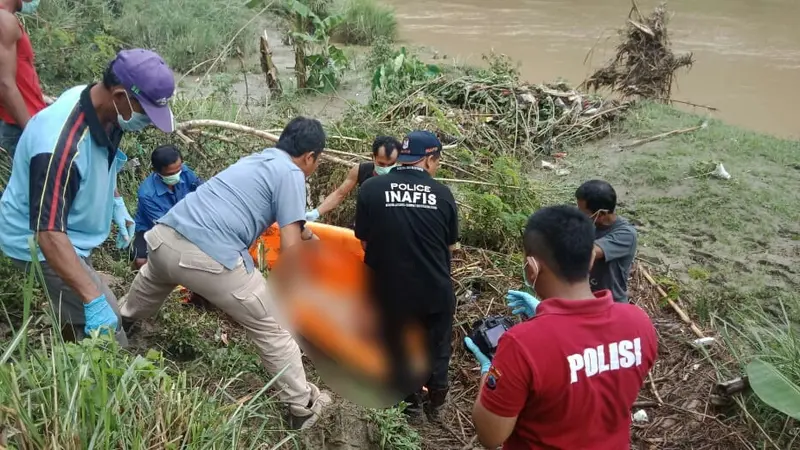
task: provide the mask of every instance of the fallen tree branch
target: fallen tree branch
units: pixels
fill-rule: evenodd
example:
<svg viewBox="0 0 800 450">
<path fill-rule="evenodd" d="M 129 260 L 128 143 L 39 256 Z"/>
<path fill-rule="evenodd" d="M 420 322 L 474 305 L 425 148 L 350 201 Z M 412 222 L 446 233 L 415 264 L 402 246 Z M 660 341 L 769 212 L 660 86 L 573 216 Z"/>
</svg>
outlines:
<svg viewBox="0 0 800 450">
<path fill-rule="evenodd" d="M 705 335 L 680 306 L 672 300 L 656 281 L 655 281 L 644 266 L 640 266 L 642 273 L 648 282 L 654 287 L 655 287 L 661 297 L 666 300 L 671 307 L 676 312 L 683 322 L 690 326 L 690 328 L 695 335 L 699 338 L 704 338 Z"/>
<path fill-rule="evenodd" d="M 677 100 L 669 98 L 658 98 L 654 100 L 656 100 L 669 102 L 674 103 L 678 103 L 701 108 L 707 109 L 711 111 L 718 111 L 718 108 L 710 106 L 700 104 L 696 104 L 691 102 L 679 100 Z"/>
<path fill-rule="evenodd" d="M 252 135 L 275 143 L 279 140 L 279 136 L 265 131 L 242 125 L 230 122 L 206 119 L 200 119 L 198 120 L 192 120 L 180 123 L 176 126 L 176 130 L 188 130 L 200 127 L 217 127 Z M 325 153 L 330 153 L 354 157 L 360 156 L 352 153 L 334 150 L 325 148 L 322 157 L 329 161 L 344 165 L 351 166 L 355 163 L 335 157 Z"/>
<path fill-rule="evenodd" d="M 680 129 L 671 131 L 635 141 L 628 144 L 620 145 L 621 149 L 628 149 L 671 136 L 693 132 L 697 130 L 706 128 L 708 125 L 707 121 L 705 121 L 700 125 L 684 129 Z"/>
</svg>

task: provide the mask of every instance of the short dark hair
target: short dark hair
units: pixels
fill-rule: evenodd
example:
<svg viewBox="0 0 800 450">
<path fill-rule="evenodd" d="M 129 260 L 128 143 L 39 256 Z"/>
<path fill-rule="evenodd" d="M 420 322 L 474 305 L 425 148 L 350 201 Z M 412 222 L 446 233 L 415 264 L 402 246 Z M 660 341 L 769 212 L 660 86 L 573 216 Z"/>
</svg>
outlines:
<svg viewBox="0 0 800 450">
<path fill-rule="evenodd" d="M 183 158 L 178 148 L 171 144 L 166 144 L 158 147 L 151 153 L 151 165 L 153 170 L 160 173 L 164 168 Z"/>
<path fill-rule="evenodd" d="M 615 190 L 608 182 L 601 180 L 591 180 L 583 183 L 576 191 L 575 195 L 577 200 L 584 201 L 588 209 L 593 213 L 599 210 L 606 210 L 610 213 L 614 212 L 616 207 L 617 197 Z"/>
<path fill-rule="evenodd" d="M 398 152 L 401 145 L 399 141 L 395 138 L 390 136 L 377 136 L 372 145 L 372 152 L 373 156 L 377 156 L 380 148 L 384 146 L 385 152 L 387 157 L 391 157 L 394 153 Z"/>
<path fill-rule="evenodd" d="M 593 251 L 595 230 L 592 220 L 577 208 L 569 205 L 559 205 L 540 209 L 529 217 L 524 233 L 523 242 L 526 256 L 534 256 L 543 260 L 559 279 L 571 283 L 575 283 L 585 280 L 589 274 L 589 267 Z"/>
<path fill-rule="evenodd" d="M 313 152 L 315 159 L 322 152 L 325 146 L 326 136 L 321 123 L 317 119 L 306 118 L 302 116 L 298 116 L 288 123 L 282 132 L 276 147 L 286 152 L 293 157 L 299 157 L 308 152 Z"/>
<path fill-rule="evenodd" d="M 113 71 L 113 66 L 116 59 L 110 62 L 107 67 L 104 73 L 102 78 L 102 82 L 105 88 L 109 89 L 122 83 Z"/>
</svg>

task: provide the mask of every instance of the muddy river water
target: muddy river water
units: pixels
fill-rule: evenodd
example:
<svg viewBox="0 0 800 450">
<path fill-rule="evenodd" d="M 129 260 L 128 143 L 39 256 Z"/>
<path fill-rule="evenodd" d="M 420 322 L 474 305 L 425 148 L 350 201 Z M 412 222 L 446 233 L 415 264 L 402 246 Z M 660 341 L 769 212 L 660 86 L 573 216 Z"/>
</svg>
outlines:
<svg viewBox="0 0 800 450">
<path fill-rule="evenodd" d="M 715 117 L 732 124 L 786 137 L 800 138 L 800 0 L 671 0 L 667 6 L 673 14 L 669 27 L 674 52 L 692 51 L 697 62 L 689 72 L 680 72 L 673 90 L 673 98 L 716 107 Z M 451 59 L 479 64 L 482 55 L 493 49 L 522 62 L 523 79 L 534 82 L 555 81 L 559 76 L 577 85 L 584 80 L 591 70 L 604 64 L 612 54 L 617 41 L 616 30 L 624 24 L 631 4 L 630 0 L 388 0 L 396 9 L 402 41 L 429 46 Z M 640 0 L 638 4 L 642 13 L 649 14 L 658 1 Z M 596 48 L 590 60 L 584 61 L 591 48 Z M 706 110 L 696 109 L 698 113 L 706 114 Z"/>
</svg>

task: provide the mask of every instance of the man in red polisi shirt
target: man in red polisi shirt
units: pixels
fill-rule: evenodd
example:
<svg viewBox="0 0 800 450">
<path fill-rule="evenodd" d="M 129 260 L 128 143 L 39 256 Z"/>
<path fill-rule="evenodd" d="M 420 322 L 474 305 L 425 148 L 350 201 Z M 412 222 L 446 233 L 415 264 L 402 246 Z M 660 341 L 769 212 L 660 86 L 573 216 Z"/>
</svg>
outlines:
<svg viewBox="0 0 800 450">
<path fill-rule="evenodd" d="M 465 342 L 481 364 L 482 385 L 473 410 L 473 419 L 480 443 L 492 449 L 502 444 L 504 449 L 627 450 L 630 446 L 631 408 L 657 355 L 657 337 L 650 318 L 636 305 L 615 303 L 609 290 L 592 293 L 588 276 L 594 241 L 594 225 L 578 208 L 564 205 L 540 209 L 529 218 L 524 234 L 525 262 L 523 273 L 526 284 L 544 301 L 522 292 L 510 291 L 507 298 L 515 313 L 523 312 L 532 319 L 515 326 L 502 335 L 493 361 L 479 351 L 468 337 Z"/>
</svg>

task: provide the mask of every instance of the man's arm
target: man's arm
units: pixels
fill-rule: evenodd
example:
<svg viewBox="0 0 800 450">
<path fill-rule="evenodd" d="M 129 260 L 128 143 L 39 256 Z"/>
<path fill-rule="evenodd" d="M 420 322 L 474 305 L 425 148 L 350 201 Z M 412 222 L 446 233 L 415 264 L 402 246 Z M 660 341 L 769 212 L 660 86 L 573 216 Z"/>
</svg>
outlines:
<svg viewBox="0 0 800 450">
<path fill-rule="evenodd" d="M 636 243 L 636 231 L 631 227 L 622 227 L 596 240 L 593 249 L 592 262 L 590 268 L 593 267 L 594 263 L 599 260 L 612 261 L 626 256 L 635 251 Z"/>
<path fill-rule="evenodd" d="M 369 215 L 367 194 L 367 190 L 362 189 L 359 192 L 356 203 L 355 226 L 354 234 L 361 242 L 362 249 L 366 252 L 367 246 L 367 241 L 370 235 L 370 228 L 372 224 Z"/>
<path fill-rule="evenodd" d="M 306 200 L 305 189 L 305 178 L 302 172 L 298 170 L 292 170 L 282 177 L 275 186 L 273 194 L 273 203 L 276 210 L 276 219 L 280 229 L 281 251 L 303 241 L 302 227 L 305 223 L 305 204 Z"/>
<path fill-rule="evenodd" d="M 450 194 L 449 199 L 451 207 L 451 214 L 450 221 L 448 229 L 448 243 L 449 249 L 451 253 L 458 249 L 459 233 L 459 223 L 457 205 L 454 198 Z"/>
<path fill-rule="evenodd" d="M 146 196 L 138 196 L 136 214 L 137 220 L 144 221 L 147 225 L 148 229 L 153 227 L 159 219 L 165 215 L 170 210 L 159 205 Z"/>
<path fill-rule="evenodd" d="M 326 214 L 339 206 L 354 188 L 357 184 L 358 172 L 359 165 L 355 165 L 350 169 L 344 182 L 333 192 L 326 197 L 320 205 L 316 208 L 321 215 Z"/>
<path fill-rule="evenodd" d="M 21 30 L 17 18 L 11 13 L 0 9 L 0 101 L 20 128 L 24 128 L 29 120 L 30 116 L 22 95 L 19 90 L 16 82 L 17 68 L 17 43 L 21 36 Z"/>
<path fill-rule="evenodd" d="M 80 185 L 80 174 L 73 164 L 74 158 L 77 153 L 77 147 L 73 144 L 70 148 L 56 149 L 55 153 L 42 153 L 32 157 L 30 165 L 30 227 L 48 264 L 67 285 L 80 296 L 84 303 L 89 303 L 102 294 L 83 268 L 71 242 L 66 234 L 67 216 Z"/>
<path fill-rule="evenodd" d="M 495 448 L 503 444 L 513 432 L 519 415 L 527 401 L 531 392 L 532 374 L 532 369 L 523 353 L 523 349 L 512 336 L 502 336 L 490 370 L 481 378 L 481 387 L 473 408 L 473 421 L 480 443 L 488 448 Z"/>
</svg>

